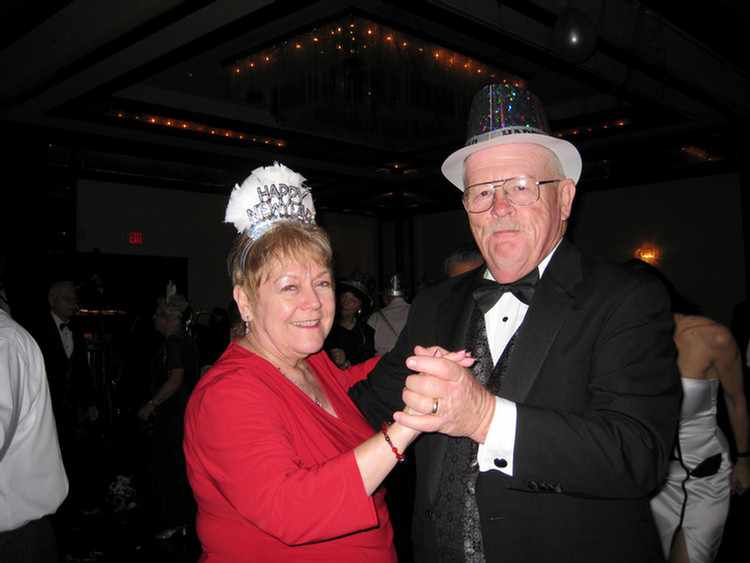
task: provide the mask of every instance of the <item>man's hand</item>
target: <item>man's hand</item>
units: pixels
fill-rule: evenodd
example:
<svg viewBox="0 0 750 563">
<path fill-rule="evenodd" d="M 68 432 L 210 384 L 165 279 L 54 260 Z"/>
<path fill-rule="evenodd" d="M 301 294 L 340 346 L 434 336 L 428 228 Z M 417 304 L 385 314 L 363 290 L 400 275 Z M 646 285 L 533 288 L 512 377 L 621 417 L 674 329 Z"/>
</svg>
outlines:
<svg viewBox="0 0 750 563">
<path fill-rule="evenodd" d="M 467 368 L 476 360 L 464 351 L 449 353 L 443 349 L 436 347 L 428 348 L 416 347 L 414 356 L 407 358 L 405 365 L 418 373 L 407 378 L 402 397 L 407 407 L 421 414 L 417 415 L 401 411 L 394 413 L 394 419 L 405 426 L 424 432 L 440 432 L 448 435 L 468 437 L 483 444 L 494 413 L 495 405 L 495 397 L 481 385 Z M 435 405 L 437 399 L 437 412 L 431 414 Z"/>
</svg>

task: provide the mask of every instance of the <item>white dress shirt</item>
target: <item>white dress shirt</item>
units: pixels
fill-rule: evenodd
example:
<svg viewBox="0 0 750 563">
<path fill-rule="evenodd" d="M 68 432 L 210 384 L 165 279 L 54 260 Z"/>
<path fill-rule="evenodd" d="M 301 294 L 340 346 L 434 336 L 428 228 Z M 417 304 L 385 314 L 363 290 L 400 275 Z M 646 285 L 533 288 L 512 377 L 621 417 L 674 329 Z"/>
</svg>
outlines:
<svg viewBox="0 0 750 563">
<path fill-rule="evenodd" d="M 508 475 L 513 476 L 515 439 L 517 420 L 516 404 L 506 399 L 496 396 L 496 408 L 484 444 L 479 444 L 477 455 L 480 471 L 496 470 Z M 529 307 L 507 291 L 485 315 L 488 342 L 494 365 L 499 360 L 509 341 L 521 325 Z M 540 280 L 560 241 L 538 266 Z M 506 467 L 499 468 L 493 463 L 496 458 L 507 460 Z M 488 269 L 485 273 L 485 279 L 494 280 Z"/>
<path fill-rule="evenodd" d="M 67 495 L 68 483 L 61 457 L 42 353 L 33 338 L 4 311 L 0 309 L 0 532 L 14 530 L 32 521 L 55 512 Z"/>
<path fill-rule="evenodd" d="M 68 325 L 70 321 L 66 323 L 53 312 L 49 311 L 55 323 L 64 347 L 67 358 L 70 358 L 73 352 L 74 346 L 73 335 L 71 327 L 62 325 Z"/>
</svg>

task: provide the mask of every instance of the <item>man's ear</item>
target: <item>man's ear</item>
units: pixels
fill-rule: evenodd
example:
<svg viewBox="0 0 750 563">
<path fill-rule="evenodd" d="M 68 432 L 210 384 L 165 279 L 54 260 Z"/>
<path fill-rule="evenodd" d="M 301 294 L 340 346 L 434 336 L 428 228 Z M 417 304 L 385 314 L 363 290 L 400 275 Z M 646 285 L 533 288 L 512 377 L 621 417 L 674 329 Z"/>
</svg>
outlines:
<svg viewBox="0 0 750 563">
<path fill-rule="evenodd" d="M 559 188 L 559 202 L 562 220 L 565 221 L 570 217 L 572 206 L 576 191 L 576 187 L 575 182 L 569 178 L 561 181 Z"/>
</svg>

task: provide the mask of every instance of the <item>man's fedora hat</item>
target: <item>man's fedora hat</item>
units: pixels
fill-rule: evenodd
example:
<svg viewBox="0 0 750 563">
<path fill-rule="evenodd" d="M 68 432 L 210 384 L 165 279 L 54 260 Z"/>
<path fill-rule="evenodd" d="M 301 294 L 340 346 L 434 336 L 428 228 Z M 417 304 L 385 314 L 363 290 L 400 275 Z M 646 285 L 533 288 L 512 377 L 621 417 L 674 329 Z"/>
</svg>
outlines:
<svg viewBox="0 0 750 563">
<path fill-rule="evenodd" d="M 460 190 L 464 190 L 463 175 L 465 159 L 471 154 L 491 147 L 512 143 L 531 143 L 544 146 L 553 151 L 561 162 L 565 176 L 578 182 L 582 168 L 582 159 L 577 149 L 570 142 L 550 135 L 547 121 L 537 97 L 525 87 L 506 82 L 486 86 L 475 95 L 469 114 L 467 140 L 464 147 L 451 154 L 444 162 L 441 168 L 443 175 Z"/>
</svg>

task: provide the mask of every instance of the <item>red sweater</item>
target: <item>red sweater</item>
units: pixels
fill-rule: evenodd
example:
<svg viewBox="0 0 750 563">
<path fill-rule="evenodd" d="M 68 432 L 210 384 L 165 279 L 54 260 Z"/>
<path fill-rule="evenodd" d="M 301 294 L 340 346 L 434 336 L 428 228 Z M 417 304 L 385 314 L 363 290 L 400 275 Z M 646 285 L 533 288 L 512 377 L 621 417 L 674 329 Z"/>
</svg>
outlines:
<svg viewBox="0 0 750 563">
<path fill-rule="evenodd" d="M 370 498 L 366 495 L 352 449 L 375 433 L 346 394 L 349 387 L 371 370 L 378 358 L 341 371 L 321 352 L 308 358 L 308 364 L 318 379 L 339 418 L 329 415 L 268 362 L 234 343 L 200 380 L 189 401 L 185 421 L 185 449 L 188 475 L 198 506 L 197 531 L 203 547 L 202 563 L 341 561 L 371 563 L 397 561 L 383 488 Z"/>
</svg>

